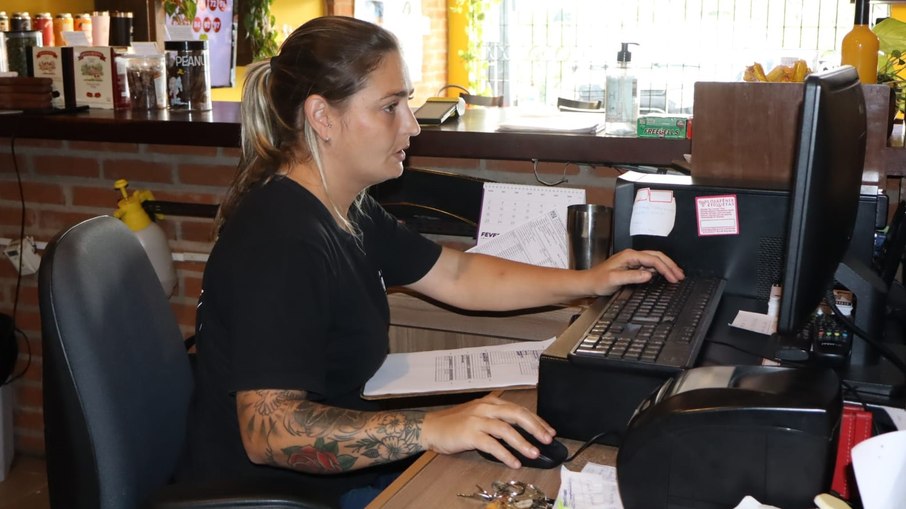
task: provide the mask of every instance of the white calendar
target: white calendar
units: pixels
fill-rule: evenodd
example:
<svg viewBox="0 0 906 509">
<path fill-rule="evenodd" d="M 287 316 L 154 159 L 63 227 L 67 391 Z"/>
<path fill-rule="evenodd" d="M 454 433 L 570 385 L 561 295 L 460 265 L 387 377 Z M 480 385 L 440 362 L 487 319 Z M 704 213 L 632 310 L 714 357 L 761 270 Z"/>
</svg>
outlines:
<svg viewBox="0 0 906 509">
<path fill-rule="evenodd" d="M 585 189 L 488 182 L 483 184 L 483 199 L 477 239 L 478 245 L 511 230 L 552 210 L 557 210 L 565 229 L 566 211 L 569 205 L 586 203 Z"/>
</svg>

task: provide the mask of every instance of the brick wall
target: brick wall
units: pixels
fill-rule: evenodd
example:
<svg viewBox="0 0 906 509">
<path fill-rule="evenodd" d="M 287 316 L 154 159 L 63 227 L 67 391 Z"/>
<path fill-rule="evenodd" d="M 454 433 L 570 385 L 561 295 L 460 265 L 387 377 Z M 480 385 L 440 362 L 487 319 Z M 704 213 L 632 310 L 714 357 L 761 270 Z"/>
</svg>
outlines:
<svg viewBox="0 0 906 509">
<path fill-rule="evenodd" d="M 39 243 L 47 242 L 61 229 L 95 215 L 113 213 L 119 196 L 112 184 L 119 178 L 129 179 L 130 189 L 151 189 L 156 199 L 209 204 L 218 203 L 234 174 L 239 155 L 238 149 L 119 143 L 18 139 L 15 143 L 16 165 L 22 179 L 25 204 L 25 232 Z M 31 365 L 23 378 L 15 382 L 15 437 L 17 451 L 28 454 L 42 454 L 44 450 L 41 384 L 41 341 L 36 275 L 22 277 L 16 323 L 28 336 L 32 352 Z M 452 160 L 416 156 L 410 163 L 415 166 L 437 168 L 503 182 L 536 183 L 530 161 Z M 18 238 L 20 211 L 19 193 L 9 139 L 0 138 L 0 238 Z M 168 234 L 173 252 L 208 253 L 210 248 L 211 220 L 170 216 L 160 223 Z M 194 325 L 194 310 L 203 270 L 203 263 L 179 262 L 177 266 L 179 283 L 171 302 L 185 335 L 191 335 Z M 568 164 L 566 173 L 569 180 L 565 185 L 587 187 L 591 202 L 611 203 L 614 170 Z M 12 314 L 17 272 L 8 261 L 0 259 L 0 312 Z M 546 180 L 555 180 L 563 171 L 565 165 L 540 163 L 539 175 Z M 25 352 L 20 354 L 18 369 L 25 365 Z"/>
<path fill-rule="evenodd" d="M 25 205 L 25 233 L 40 243 L 49 241 L 58 231 L 83 219 L 113 212 L 120 194 L 112 187 L 116 179 L 125 178 L 130 182 L 129 190 L 150 189 L 156 199 L 209 204 L 218 203 L 235 171 L 239 155 L 239 149 L 20 139 L 15 142 L 16 165 L 14 166 L 9 139 L 0 139 L 0 237 L 11 239 L 18 238 L 21 207 L 15 167 L 21 176 Z M 41 386 L 42 356 L 36 275 L 22 277 L 16 324 L 28 337 L 32 353 L 31 364 L 24 377 L 14 383 L 16 404 L 14 413 L 16 449 L 25 454 L 43 454 L 43 426 Z M 207 219 L 169 217 L 160 223 L 167 233 L 174 252 L 209 252 L 211 221 Z M 178 289 L 171 302 L 186 336 L 192 333 L 196 300 L 204 264 L 180 262 L 177 266 L 179 278 Z M 0 312 L 12 314 L 17 274 L 11 263 L 4 259 L 0 263 Z M 17 371 L 24 367 L 27 355 L 22 347 Z"/>
</svg>

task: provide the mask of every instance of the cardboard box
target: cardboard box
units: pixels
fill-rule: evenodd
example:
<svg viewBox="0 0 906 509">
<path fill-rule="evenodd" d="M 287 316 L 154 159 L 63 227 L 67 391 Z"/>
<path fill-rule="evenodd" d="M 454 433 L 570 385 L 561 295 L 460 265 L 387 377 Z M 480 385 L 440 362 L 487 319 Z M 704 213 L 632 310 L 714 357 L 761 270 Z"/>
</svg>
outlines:
<svg viewBox="0 0 906 509">
<path fill-rule="evenodd" d="M 29 47 L 29 75 L 35 77 L 50 78 L 52 91 L 52 107 L 56 109 L 71 109 L 76 107 L 72 60 L 73 52 L 71 47 Z"/>
<path fill-rule="evenodd" d="M 695 120 L 695 132 L 692 142 L 692 159 L 690 169 L 695 177 L 713 177 L 745 182 L 767 182 L 783 185 L 790 185 L 796 154 L 804 85 L 799 83 L 727 82 L 697 82 L 695 86 L 693 116 Z M 892 111 L 893 91 L 888 85 L 863 85 L 866 107 L 867 132 L 865 170 L 866 181 L 878 180 L 869 177 L 881 167 L 881 149 L 888 145 L 888 138 L 893 120 Z"/>
<path fill-rule="evenodd" d="M 105 46 L 75 46 L 73 50 L 73 70 L 76 102 L 78 106 L 86 105 L 93 108 L 108 109 L 129 108 L 130 102 L 126 80 L 125 63 L 117 64 L 117 55 L 113 47 Z"/>
<path fill-rule="evenodd" d="M 691 129 L 686 128 L 691 126 L 691 121 L 690 116 L 686 115 L 652 114 L 647 114 L 639 117 L 637 124 L 637 137 L 643 138 L 687 139 L 691 137 Z"/>
</svg>

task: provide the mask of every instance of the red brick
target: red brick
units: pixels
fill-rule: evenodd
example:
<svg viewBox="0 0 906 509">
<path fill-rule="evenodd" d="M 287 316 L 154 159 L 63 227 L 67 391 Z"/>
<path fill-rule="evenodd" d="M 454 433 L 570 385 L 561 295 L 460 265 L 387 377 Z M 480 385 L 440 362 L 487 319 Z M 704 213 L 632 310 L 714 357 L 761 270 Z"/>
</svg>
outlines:
<svg viewBox="0 0 906 509">
<path fill-rule="evenodd" d="M 143 187 L 142 183 L 170 183 L 172 180 L 172 173 L 173 167 L 172 163 L 164 162 L 156 162 L 143 160 L 121 159 L 106 161 L 104 167 L 104 175 L 110 181 L 112 187 L 113 182 L 119 179 L 127 179 L 130 183 L 132 189 Z"/>
<path fill-rule="evenodd" d="M 17 311 L 17 316 L 15 317 L 16 325 L 18 328 L 24 331 L 40 331 L 40 313 L 36 310 L 22 309 L 21 304 Z"/>
<path fill-rule="evenodd" d="M 41 156 L 35 155 L 32 160 L 35 172 L 40 175 L 81 177 L 90 178 L 100 178 L 100 164 L 98 160 L 93 158 L 77 157 L 71 155 L 61 156 Z"/>
<path fill-rule="evenodd" d="M 27 203 L 42 203 L 65 204 L 65 198 L 63 190 L 60 186 L 55 184 L 39 183 L 24 181 L 22 184 L 22 191 L 24 198 Z M 18 183 L 2 181 L 0 184 L 0 198 L 10 200 L 21 200 Z"/>
<path fill-rule="evenodd" d="M 171 154 L 180 155 L 192 155 L 213 157 L 218 155 L 218 147 L 200 147 L 184 145 L 149 145 L 144 146 L 144 151 L 147 153 Z"/>
<path fill-rule="evenodd" d="M 227 188 L 233 180 L 236 172 L 235 166 L 215 165 L 181 164 L 178 169 L 178 179 L 180 183 L 197 185 L 216 186 Z"/>
<path fill-rule="evenodd" d="M 222 157 L 226 157 L 234 159 L 237 161 L 237 165 L 241 157 L 241 149 L 237 147 L 220 147 Z"/>
<path fill-rule="evenodd" d="M 196 303 L 193 302 L 189 304 L 171 303 L 171 307 L 173 310 L 179 324 L 186 327 L 190 327 L 194 328 L 196 313 Z"/>
<path fill-rule="evenodd" d="M 42 230 L 54 233 L 91 217 L 101 214 L 109 213 L 109 211 L 100 211 L 96 213 L 84 212 L 75 212 L 61 211 L 43 210 L 38 212 L 38 223 Z"/>
<path fill-rule="evenodd" d="M 117 203 L 122 197 L 120 191 L 114 189 L 111 181 L 110 186 L 85 186 L 77 185 L 72 187 L 72 206 L 86 206 L 104 208 L 108 209 L 112 211 L 116 209 Z M 107 182 L 97 181 L 98 185 Z"/>
<path fill-rule="evenodd" d="M 226 188 L 211 188 L 210 192 L 194 192 L 174 191 L 162 190 L 153 192 L 155 200 L 184 202 L 196 204 L 218 204 L 226 193 Z"/>
<path fill-rule="evenodd" d="M 21 220 L 21 206 L 0 206 L 0 216 L 9 224 L 14 225 L 14 230 L 16 233 L 16 237 L 18 236 L 19 224 Z M 25 223 L 26 227 L 32 226 L 37 223 L 37 211 L 33 208 L 29 208 L 27 205 L 25 213 Z"/>
<path fill-rule="evenodd" d="M 46 139 L 16 138 L 16 145 L 17 153 L 20 149 L 37 148 L 44 150 L 49 149 L 55 150 L 60 149 L 64 149 L 66 142 L 61 140 Z M 8 139 L 4 139 L 3 145 L 8 147 L 9 145 Z"/>
<path fill-rule="evenodd" d="M 40 330 L 35 330 L 29 331 L 23 330 L 27 337 L 22 337 L 21 333 L 16 335 L 19 348 L 19 357 L 17 370 L 22 369 L 29 363 L 29 355 L 31 358 L 31 363 L 38 362 L 43 356 L 43 342 L 40 334 Z"/>
<path fill-rule="evenodd" d="M 35 456 L 44 456 L 45 452 L 45 448 L 43 432 L 43 424 L 40 430 L 25 431 L 17 430 L 15 436 L 15 448 L 18 453 Z"/>
<path fill-rule="evenodd" d="M 24 407 L 29 407 L 40 408 L 43 404 L 43 387 L 38 384 L 23 382 L 17 382 L 15 385 L 17 406 Z"/>
<path fill-rule="evenodd" d="M 30 429 L 43 429 L 43 412 L 41 408 L 25 408 L 21 406 L 17 406 L 17 408 L 14 412 L 14 426 L 16 427 Z"/>
<path fill-rule="evenodd" d="M 195 277 L 183 276 L 182 281 L 182 292 L 185 297 L 193 297 L 196 299 L 200 296 L 202 287 L 202 277 Z"/>
<path fill-rule="evenodd" d="M 95 151 L 107 153 L 115 152 L 120 153 L 139 153 L 139 145 L 134 143 L 101 142 L 87 141 L 69 141 L 69 148 L 72 150 L 91 151 Z"/>
<path fill-rule="evenodd" d="M 43 365 L 40 357 L 33 355 L 30 363 L 27 369 L 22 376 L 21 380 L 27 381 L 29 383 L 35 383 L 39 384 L 42 383 Z M 24 365 L 17 367 L 17 369 L 24 367 Z"/>
<path fill-rule="evenodd" d="M 37 309 L 38 303 L 38 291 L 36 286 L 33 282 L 33 278 L 23 278 L 23 280 L 19 290 L 19 306 L 21 310 L 29 307 Z"/>
<path fill-rule="evenodd" d="M 181 240 L 197 242 L 212 242 L 214 234 L 212 221 L 201 222 L 193 221 L 184 221 L 181 225 Z"/>
</svg>

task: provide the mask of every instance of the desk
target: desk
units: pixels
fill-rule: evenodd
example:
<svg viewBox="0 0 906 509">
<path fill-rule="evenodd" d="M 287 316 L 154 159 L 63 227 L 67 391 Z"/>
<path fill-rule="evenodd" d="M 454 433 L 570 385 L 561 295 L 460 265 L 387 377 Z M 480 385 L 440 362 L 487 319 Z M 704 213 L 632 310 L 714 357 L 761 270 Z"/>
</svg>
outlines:
<svg viewBox="0 0 906 509">
<path fill-rule="evenodd" d="M 487 489 L 494 480 L 504 481 L 517 480 L 533 484 L 541 489 L 549 498 L 555 498 L 560 484 L 560 468 L 546 470 L 527 468 L 512 470 L 502 464 L 486 460 L 473 451 L 452 455 L 443 455 L 432 452 L 425 453 L 369 505 L 366 509 L 423 508 L 445 508 L 482 509 L 483 505 L 475 500 L 458 497 L 457 493 L 472 493 L 476 491 L 476 483 Z M 592 445 L 566 467 L 577 472 L 589 461 L 607 465 L 616 465 L 616 448 L 600 445 Z M 536 390 L 513 390 L 502 392 L 501 397 L 535 410 Z M 571 454 L 581 446 L 580 442 L 561 438 Z"/>
</svg>

